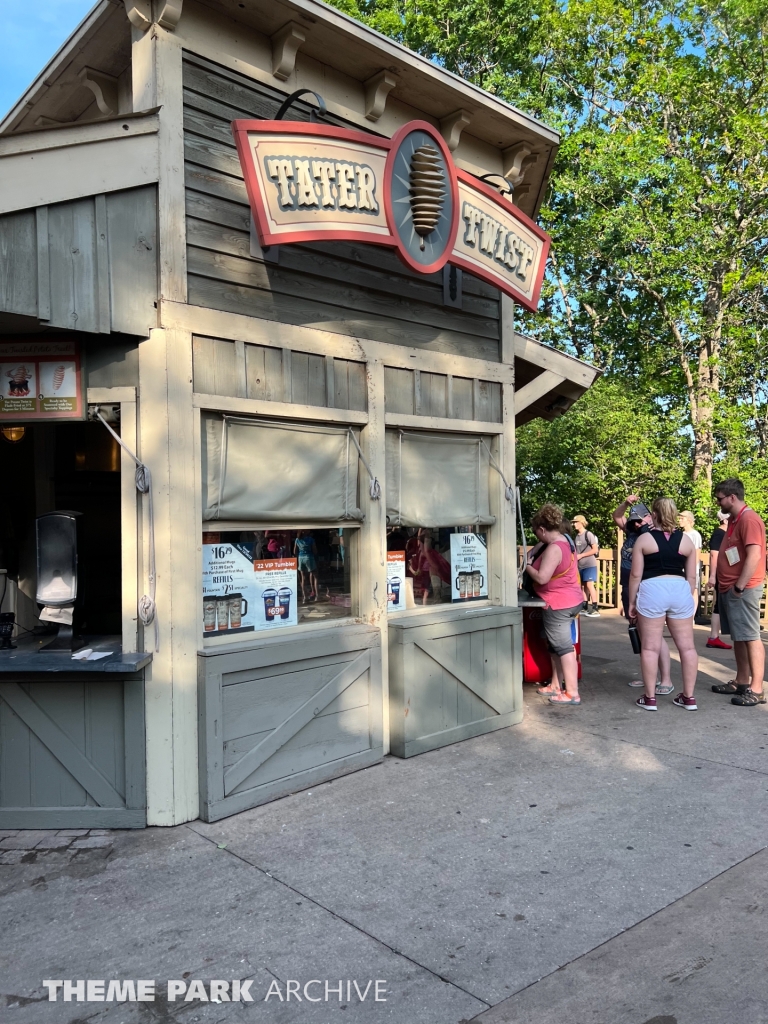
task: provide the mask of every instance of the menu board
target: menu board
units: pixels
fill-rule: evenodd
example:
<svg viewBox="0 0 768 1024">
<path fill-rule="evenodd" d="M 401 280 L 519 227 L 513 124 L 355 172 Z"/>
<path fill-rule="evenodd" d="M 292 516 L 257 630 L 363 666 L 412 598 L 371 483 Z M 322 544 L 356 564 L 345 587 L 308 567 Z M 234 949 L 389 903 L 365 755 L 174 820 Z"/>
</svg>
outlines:
<svg viewBox="0 0 768 1024">
<path fill-rule="evenodd" d="M 406 555 L 405 551 L 388 551 L 387 556 L 387 608 L 388 612 L 402 611 L 406 609 L 406 568 L 405 561 Z"/>
<path fill-rule="evenodd" d="M 254 631 L 255 625 L 255 597 L 253 559 L 253 543 L 220 542 L 218 533 L 206 533 L 203 538 L 203 635 L 209 637 Z"/>
<path fill-rule="evenodd" d="M 75 340 L 21 340 L 0 342 L 0 422 L 45 421 L 84 419 L 86 414 L 80 346 Z"/>
<path fill-rule="evenodd" d="M 485 599 L 488 595 L 487 545 L 485 535 L 474 533 L 451 533 L 450 542 L 452 589 L 452 602 Z"/>
<path fill-rule="evenodd" d="M 255 621 L 257 629 L 277 628 L 298 624 L 298 615 L 297 600 L 298 595 L 297 578 L 297 559 L 290 558 L 263 561 L 259 560 L 253 562 Z"/>
</svg>

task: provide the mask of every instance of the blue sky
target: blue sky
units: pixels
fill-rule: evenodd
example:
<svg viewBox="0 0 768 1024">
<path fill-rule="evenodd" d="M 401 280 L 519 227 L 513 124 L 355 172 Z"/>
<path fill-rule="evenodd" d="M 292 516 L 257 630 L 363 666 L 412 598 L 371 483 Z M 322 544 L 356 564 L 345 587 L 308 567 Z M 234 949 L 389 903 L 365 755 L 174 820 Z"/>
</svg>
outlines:
<svg viewBox="0 0 768 1024">
<path fill-rule="evenodd" d="M 0 36 L 0 118 L 8 111 L 94 4 L 94 0 L 25 0 L 0 0 L 0 22 L 4 28 Z"/>
</svg>

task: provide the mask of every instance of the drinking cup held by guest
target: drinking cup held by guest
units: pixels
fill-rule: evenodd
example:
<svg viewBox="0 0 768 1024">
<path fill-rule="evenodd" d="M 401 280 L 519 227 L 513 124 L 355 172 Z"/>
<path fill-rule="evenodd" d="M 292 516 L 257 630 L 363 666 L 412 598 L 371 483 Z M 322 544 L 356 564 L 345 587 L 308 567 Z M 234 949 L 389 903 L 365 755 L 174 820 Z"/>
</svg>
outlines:
<svg viewBox="0 0 768 1024">
<path fill-rule="evenodd" d="M 629 618 L 637 620 L 642 640 L 641 663 L 645 692 L 635 703 L 645 710 L 657 710 L 656 674 L 665 620 L 679 653 L 683 679 L 683 692 L 672 700 L 677 706 L 690 710 L 697 710 L 694 692 L 698 667 L 698 656 L 694 645 L 693 620 L 695 609 L 697 551 L 692 540 L 677 527 L 678 514 L 675 504 L 670 498 L 658 498 L 652 506 L 653 528 L 639 537 L 634 545 L 629 593 Z"/>
<path fill-rule="evenodd" d="M 544 504 L 533 517 L 531 524 L 538 543 L 529 554 L 529 564 L 526 570 L 533 582 L 535 593 L 547 603 L 542 615 L 543 631 L 547 640 L 552 666 L 551 684 L 548 689 L 540 691 L 546 693 L 553 704 L 577 705 L 581 703 L 578 690 L 578 665 L 571 633 L 571 622 L 581 611 L 583 600 L 573 542 L 561 532 L 562 511 L 554 504 Z M 565 693 L 561 693 L 559 681 L 562 677 L 565 682 Z"/>
</svg>

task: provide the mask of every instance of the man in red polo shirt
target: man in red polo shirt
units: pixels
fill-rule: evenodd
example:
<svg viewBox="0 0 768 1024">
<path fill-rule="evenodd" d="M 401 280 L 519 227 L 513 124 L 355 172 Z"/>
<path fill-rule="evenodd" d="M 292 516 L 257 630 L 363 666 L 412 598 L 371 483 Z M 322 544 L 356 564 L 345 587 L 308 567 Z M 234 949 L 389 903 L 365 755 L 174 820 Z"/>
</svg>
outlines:
<svg viewBox="0 0 768 1024">
<path fill-rule="evenodd" d="M 760 634 L 760 605 L 766 572 L 766 530 L 762 518 L 744 502 L 744 485 L 740 479 L 730 478 L 716 485 L 715 495 L 721 510 L 730 516 L 728 528 L 718 556 L 717 577 L 722 631 L 731 634 L 738 671 L 732 682 L 711 687 L 715 693 L 734 694 L 730 703 L 739 706 L 753 706 L 766 703 L 763 688 L 765 653 Z"/>
</svg>

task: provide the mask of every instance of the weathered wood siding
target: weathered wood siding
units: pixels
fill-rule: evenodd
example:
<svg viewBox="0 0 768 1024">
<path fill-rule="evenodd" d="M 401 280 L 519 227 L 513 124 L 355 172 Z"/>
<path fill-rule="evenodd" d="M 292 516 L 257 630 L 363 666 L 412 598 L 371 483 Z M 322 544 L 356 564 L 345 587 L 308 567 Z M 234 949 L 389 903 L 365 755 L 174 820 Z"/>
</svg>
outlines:
<svg viewBox="0 0 768 1024">
<path fill-rule="evenodd" d="M 373 763 L 383 756 L 380 631 L 363 625 L 312 632 L 290 640 L 270 636 L 257 648 L 233 650 L 210 649 L 199 656 L 199 717 L 201 817 L 211 821 Z"/>
<path fill-rule="evenodd" d="M 502 608 L 478 609 L 475 613 L 464 605 L 453 614 L 445 607 L 431 616 L 391 617 L 389 624 L 389 650 L 391 750 L 396 756 L 407 757 L 516 723 L 522 719 L 522 668 L 519 653 L 522 648 L 522 613 L 520 609 Z"/>
<path fill-rule="evenodd" d="M 385 366 L 385 408 L 387 413 L 414 415 L 502 423 L 501 386 L 498 382 Z"/>
<path fill-rule="evenodd" d="M 157 239 L 156 186 L 104 194 L 0 216 L 0 311 L 37 318 L 42 325 L 100 334 L 115 332 L 144 337 L 156 323 L 157 275 Z"/>
<path fill-rule="evenodd" d="M 250 256 L 250 209 L 230 126 L 235 118 L 273 118 L 285 94 L 192 55 L 184 55 L 184 119 L 189 303 L 391 343 L 470 355 L 495 361 L 499 359 L 499 292 L 470 275 L 464 273 L 462 310 L 443 305 L 443 274 L 425 276 L 411 273 L 392 252 L 376 246 L 335 242 L 280 246 L 277 263 Z M 289 115 L 296 120 L 308 120 L 309 106 L 297 104 Z"/>
<path fill-rule="evenodd" d="M 91 677 L 38 681 L 5 675 L 0 682 L 0 828 L 120 827 L 143 827 L 146 822 L 144 712 L 144 685 L 142 680 L 95 680 Z"/>
<path fill-rule="evenodd" d="M 292 350 L 197 336 L 193 336 L 194 391 L 200 394 L 245 398 L 364 411 L 367 404 L 365 363 Z"/>
</svg>

